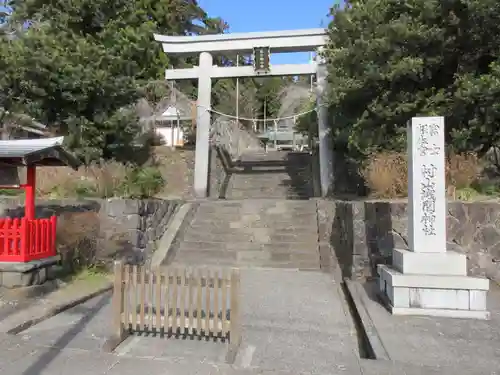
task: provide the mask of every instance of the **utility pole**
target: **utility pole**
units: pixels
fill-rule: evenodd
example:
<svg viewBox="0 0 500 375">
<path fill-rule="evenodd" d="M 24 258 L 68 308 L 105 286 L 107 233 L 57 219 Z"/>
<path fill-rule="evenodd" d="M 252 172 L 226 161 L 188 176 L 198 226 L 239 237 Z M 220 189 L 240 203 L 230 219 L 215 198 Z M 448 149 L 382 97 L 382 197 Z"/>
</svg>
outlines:
<svg viewBox="0 0 500 375">
<path fill-rule="evenodd" d="M 178 115 L 179 117 L 176 100 L 176 95 L 173 81 L 171 81 L 170 84 L 170 105 L 171 107 L 172 105 L 176 112 L 178 118 Z M 175 128 L 174 121 L 171 121 L 171 128 L 170 126 L 171 132 L 171 148 L 175 150 Z"/>
<path fill-rule="evenodd" d="M 237 76 L 236 81 L 236 118 L 237 124 L 239 121 L 239 79 Z M 237 54 L 236 61 L 236 65 L 238 68 L 239 64 L 239 54 Z"/>
<path fill-rule="evenodd" d="M 237 77 L 236 80 L 236 125 L 239 129 L 239 77 Z M 239 155 L 239 132 L 236 132 L 236 147 L 238 155 Z M 237 54 L 236 57 L 236 65 L 238 68 L 239 64 L 239 54 Z"/>
<path fill-rule="evenodd" d="M 314 77 L 312 74 L 310 77 L 310 92 L 313 93 L 313 89 Z M 314 57 L 313 53 L 311 51 L 310 56 L 310 63 L 313 63 Z"/>
</svg>

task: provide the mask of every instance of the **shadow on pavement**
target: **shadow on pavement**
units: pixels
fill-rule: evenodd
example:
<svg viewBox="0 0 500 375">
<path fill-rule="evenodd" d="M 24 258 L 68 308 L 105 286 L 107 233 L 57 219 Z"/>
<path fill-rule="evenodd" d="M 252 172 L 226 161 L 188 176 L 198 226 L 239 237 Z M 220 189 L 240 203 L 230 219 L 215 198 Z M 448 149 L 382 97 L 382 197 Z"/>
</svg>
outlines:
<svg viewBox="0 0 500 375">
<path fill-rule="evenodd" d="M 81 319 L 81 320 L 65 333 L 56 341 L 51 349 L 47 351 L 41 356 L 28 368 L 21 375 L 39 375 L 58 355 L 61 349 L 65 347 L 75 338 L 78 333 L 82 332 L 89 323 L 109 302 L 110 296 L 108 292 L 99 298 L 99 302 L 93 308 L 89 309 L 87 315 Z"/>
</svg>

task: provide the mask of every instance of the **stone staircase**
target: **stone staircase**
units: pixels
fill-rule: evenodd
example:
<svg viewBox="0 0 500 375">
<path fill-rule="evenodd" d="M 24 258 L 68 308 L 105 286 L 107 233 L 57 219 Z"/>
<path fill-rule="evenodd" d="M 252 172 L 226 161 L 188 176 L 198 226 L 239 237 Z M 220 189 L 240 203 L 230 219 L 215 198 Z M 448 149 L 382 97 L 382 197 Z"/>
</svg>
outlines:
<svg viewBox="0 0 500 375">
<path fill-rule="evenodd" d="M 320 260 L 318 248 L 318 230 L 316 208 L 316 201 L 297 201 L 270 199 L 250 199 L 242 201 L 217 201 L 203 202 L 199 204 L 191 222 L 185 229 L 178 241 L 174 244 L 171 253 L 166 260 L 166 264 L 183 265 L 210 265 L 243 267 L 262 267 L 316 270 L 320 269 Z"/>
<path fill-rule="evenodd" d="M 240 171 L 232 174 L 226 194 L 226 199 L 244 199 L 261 198 L 266 199 L 270 198 L 279 199 L 310 199 L 313 195 L 313 190 L 310 166 L 310 157 L 309 153 L 299 152 L 271 151 L 267 152 L 262 151 L 243 154 L 240 159 L 237 165 Z"/>
</svg>

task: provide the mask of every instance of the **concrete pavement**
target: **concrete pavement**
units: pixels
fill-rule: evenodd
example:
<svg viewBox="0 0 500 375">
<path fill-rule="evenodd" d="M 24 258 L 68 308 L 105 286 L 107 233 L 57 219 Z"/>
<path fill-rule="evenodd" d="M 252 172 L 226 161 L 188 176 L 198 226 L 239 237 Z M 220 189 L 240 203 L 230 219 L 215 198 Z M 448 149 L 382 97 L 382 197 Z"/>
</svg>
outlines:
<svg viewBox="0 0 500 375">
<path fill-rule="evenodd" d="M 364 291 L 363 302 L 370 319 L 374 326 L 374 330 L 392 362 L 397 363 L 402 367 L 411 368 L 417 366 L 425 366 L 426 373 L 442 373 L 469 374 L 496 375 L 500 374 L 500 287 L 492 281 L 488 298 L 488 308 L 491 313 L 491 320 L 458 319 L 412 316 L 393 316 L 380 304 L 376 295 L 376 285 L 373 281 L 363 285 L 360 289 Z"/>
<path fill-rule="evenodd" d="M 361 359 L 361 344 L 341 288 L 325 273 L 308 271 L 261 269 L 244 269 L 241 275 L 243 323 L 243 342 L 233 367 L 224 363 L 225 344 L 217 342 L 132 336 L 128 339 L 112 354 L 102 352 L 102 346 L 109 333 L 110 293 L 104 294 L 46 320 L 17 335 L 0 334 L 0 375 L 83 375 L 136 374 L 140 372 L 150 375 L 160 374 L 285 375 L 313 374 L 322 375 L 414 375 L 418 374 L 469 375 L 498 375 L 500 367 L 500 288 L 492 287 L 490 298 L 491 321 L 484 321 L 391 316 L 374 298 L 368 300 L 367 309 L 379 335 L 390 357 L 388 361 Z"/>
<path fill-rule="evenodd" d="M 33 326 L 18 334 L 25 341 L 36 345 L 64 349 L 73 349 L 78 350 L 101 351 L 106 340 L 111 334 L 110 326 L 111 310 L 111 292 L 107 292 L 88 301 L 56 315 Z"/>
<path fill-rule="evenodd" d="M 109 319 L 110 313 L 110 293 L 104 294 L 57 315 L 26 330 L 16 336 L 3 336 L 0 345 L 0 374 L 70 374 L 77 375 L 90 373 L 99 374 L 132 373 L 132 369 L 146 371 L 150 374 L 198 374 L 240 373 L 251 374 L 262 373 L 361 374 L 356 333 L 339 288 L 327 274 L 316 272 L 303 272 L 292 270 L 242 269 L 242 305 L 244 330 L 243 343 L 234 366 L 229 366 L 223 362 L 227 348 L 223 343 L 194 340 L 170 339 L 134 336 L 128 339 L 112 354 L 102 354 L 102 347 L 106 338 L 110 333 Z"/>
<path fill-rule="evenodd" d="M 235 364 L 243 368 L 257 368 L 262 370 L 318 373 L 342 373 L 359 368 L 359 348 L 356 331 L 340 288 L 328 274 L 317 272 L 303 272 L 295 270 L 254 270 L 243 270 L 241 282 L 243 321 L 243 343 Z"/>
</svg>

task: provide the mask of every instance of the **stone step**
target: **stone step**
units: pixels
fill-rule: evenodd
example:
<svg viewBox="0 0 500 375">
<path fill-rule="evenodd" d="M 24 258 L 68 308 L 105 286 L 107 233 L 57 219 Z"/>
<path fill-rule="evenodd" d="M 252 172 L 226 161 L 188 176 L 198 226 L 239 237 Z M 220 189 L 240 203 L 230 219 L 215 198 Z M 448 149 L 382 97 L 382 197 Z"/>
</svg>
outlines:
<svg viewBox="0 0 500 375">
<path fill-rule="evenodd" d="M 310 155 L 299 155 L 281 154 L 283 155 L 274 154 L 274 155 L 270 152 L 267 154 L 256 154 L 254 153 L 240 156 L 240 161 L 243 163 L 254 163 L 271 164 L 282 163 L 288 165 L 294 165 L 301 164 L 310 160 L 311 159 Z"/>
<path fill-rule="evenodd" d="M 209 250 L 227 252 L 237 252 L 242 251 L 257 252 L 282 253 L 293 253 L 318 254 L 318 247 L 317 242 L 300 242 L 278 243 L 269 243 L 245 242 L 211 242 L 201 241 L 199 242 L 182 240 L 178 245 L 179 253 L 186 249 L 204 252 Z"/>
<path fill-rule="evenodd" d="M 283 182 L 297 182 L 308 183 L 309 176 L 309 172 L 305 171 L 297 170 L 292 174 L 286 173 L 277 174 L 267 173 L 252 173 L 236 175 L 232 174 L 232 179 L 233 183 L 247 183 L 258 182 L 264 186 L 270 186 L 270 183 Z"/>
<path fill-rule="evenodd" d="M 292 209 L 278 209 L 271 207 L 264 209 L 252 209 L 248 207 L 233 211 L 229 210 L 214 210 L 213 212 L 202 210 L 196 212 L 196 216 L 211 217 L 217 217 L 223 219 L 232 220 L 240 218 L 244 216 L 250 216 L 255 217 L 259 216 L 263 218 L 271 218 L 288 217 L 292 218 L 296 217 L 299 219 L 308 216 L 314 219 L 317 215 L 316 212 L 308 208 Z"/>
<path fill-rule="evenodd" d="M 250 242 L 262 237 L 268 235 L 269 242 L 274 243 L 302 242 L 309 243 L 314 243 L 318 241 L 318 233 L 309 233 L 309 231 L 302 233 L 282 233 L 284 234 L 277 233 L 271 229 L 264 229 L 270 233 L 269 234 L 263 233 L 258 234 L 250 233 L 244 233 L 231 231 L 220 233 L 215 233 L 208 231 L 194 231 L 188 230 L 184 235 L 182 239 L 184 241 L 197 241 L 220 242 Z"/>
<path fill-rule="evenodd" d="M 197 212 L 194 218 L 198 218 L 203 221 L 210 220 L 224 221 L 228 222 L 241 221 L 257 221 L 255 220 L 278 222 L 299 222 L 305 220 L 310 220 L 317 221 L 317 214 L 315 213 L 300 210 L 276 212 L 268 211 L 270 212 L 258 211 L 252 212 L 249 210 L 241 210 L 241 212 L 231 212 L 227 211 L 215 212 Z"/>
<path fill-rule="evenodd" d="M 298 186 L 287 183 L 280 181 L 275 181 L 277 182 L 262 184 L 253 182 L 251 183 L 232 183 L 230 187 L 234 190 L 247 190 L 267 192 L 271 193 L 277 191 L 296 191 L 300 192 L 302 191 L 306 191 L 310 189 L 310 185 L 302 185 Z"/>
<path fill-rule="evenodd" d="M 284 191 L 289 190 L 304 191 L 309 189 L 311 187 L 308 185 L 299 185 L 299 186 L 288 183 L 281 181 L 275 181 L 277 182 L 267 183 L 266 185 L 258 183 L 252 182 L 254 183 L 233 183 L 229 186 L 233 189 L 240 190 L 253 190 L 270 192 L 275 191 Z"/>
<path fill-rule="evenodd" d="M 257 191 L 231 191 L 231 193 L 226 196 L 226 199 L 254 199 L 269 198 L 280 199 L 285 198 L 291 200 L 309 200 L 313 195 L 308 193 L 299 194 L 284 192 L 280 193 L 276 192 L 272 194 L 268 193 L 264 193 Z"/>
<path fill-rule="evenodd" d="M 287 262 L 297 261 L 302 262 L 306 261 L 319 262 L 319 254 L 317 250 L 304 253 L 292 253 L 284 251 L 266 251 L 255 249 L 257 250 L 239 250 L 221 249 L 217 250 L 211 249 L 205 250 L 201 250 L 194 248 L 185 248 L 181 249 L 178 249 L 175 257 L 175 261 L 182 259 L 190 259 L 199 258 L 216 259 L 238 261 L 253 261 L 257 260 L 262 261 Z"/>
<path fill-rule="evenodd" d="M 309 181 L 305 178 L 309 178 L 310 172 L 306 169 L 302 169 L 288 170 L 278 173 L 267 172 L 261 173 L 262 169 L 253 172 L 238 174 L 232 174 L 233 181 L 243 182 L 247 181 L 250 182 L 255 181 L 259 181 L 265 184 L 271 181 L 275 182 L 278 181 L 293 181 L 299 178 L 304 179 L 304 183 Z"/>
<path fill-rule="evenodd" d="M 236 164 L 240 168 L 248 168 L 265 167 L 271 169 L 269 170 L 279 169 L 280 167 L 284 167 L 288 170 L 301 169 L 299 168 L 306 169 L 310 169 L 310 163 L 307 161 L 299 161 L 292 163 L 288 161 L 284 160 L 244 160 Z"/>
<path fill-rule="evenodd" d="M 230 267 L 246 268 L 250 267 L 265 268 L 296 269 L 311 270 L 319 270 L 320 266 L 319 261 L 314 260 L 296 261 L 286 261 L 284 262 L 254 259 L 255 260 L 233 260 L 229 258 L 219 258 L 211 257 L 213 258 L 198 256 L 193 256 L 176 258 L 171 264 L 174 266 L 207 266 Z"/>
<path fill-rule="evenodd" d="M 289 183 L 293 181 L 307 183 L 310 179 L 311 173 L 306 169 L 297 169 L 292 171 L 285 169 L 279 173 L 276 173 L 276 168 L 270 168 L 264 169 L 263 167 L 259 167 L 259 169 L 253 168 L 246 173 L 238 174 L 232 174 L 233 182 L 258 182 L 264 186 L 269 186 L 271 181 L 274 184 L 278 182 L 282 182 L 286 181 Z"/>
<path fill-rule="evenodd" d="M 288 175 L 292 172 L 298 170 L 311 171 L 311 165 L 307 162 L 300 162 L 293 165 L 293 166 L 286 162 L 278 161 L 269 162 L 253 161 L 248 161 L 237 164 L 238 171 L 237 175 L 242 176 L 254 174 L 267 174 L 275 176 L 284 175 Z"/>
<path fill-rule="evenodd" d="M 286 187 L 290 186 L 301 187 L 305 187 L 309 185 L 308 181 L 309 177 L 305 175 L 304 176 L 300 175 L 296 176 L 292 179 L 289 177 L 275 178 L 271 178 L 263 176 L 257 176 L 250 177 L 244 178 L 246 179 L 240 178 L 241 179 L 236 178 L 231 181 L 232 186 L 244 186 L 265 187 L 269 188 L 276 187 Z"/>
<path fill-rule="evenodd" d="M 311 169 L 308 163 L 299 163 L 292 166 L 286 163 L 280 162 L 265 163 L 257 162 L 244 162 L 238 165 L 239 171 L 234 174 L 238 177 L 244 177 L 254 175 L 269 175 L 273 177 L 282 176 L 288 176 L 292 175 L 298 171 L 310 173 Z"/>
<path fill-rule="evenodd" d="M 230 210 L 219 209 L 211 210 L 199 210 L 195 213 L 198 215 L 206 216 L 213 215 L 223 215 L 224 218 L 227 217 L 231 219 L 237 216 L 243 216 L 247 215 L 267 217 L 277 217 L 282 216 L 291 217 L 299 215 L 308 215 L 315 218 L 317 214 L 314 208 L 307 207 L 299 208 L 278 207 L 270 206 L 266 208 L 254 207 L 245 206 L 238 209 Z"/>
<path fill-rule="evenodd" d="M 274 199 L 281 199 L 285 198 L 288 199 L 292 199 L 289 197 L 312 197 L 309 190 L 302 190 L 298 191 L 293 189 L 273 189 L 269 190 L 255 189 L 239 189 L 235 188 L 230 191 L 230 196 L 241 196 L 240 200 L 241 199 L 257 199 L 261 198 Z"/>
<path fill-rule="evenodd" d="M 310 224 L 315 225 L 317 220 L 316 215 L 304 214 L 300 214 L 292 215 L 285 213 L 273 216 L 269 215 L 231 214 L 222 215 L 212 214 L 196 214 L 192 221 L 192 225 L 196 225 L 215 224 L 219 226 L 223 225 L 227 225 L 228 228 L 240 228 L 245 227 L 249 224 L 263 226 L 269 226 L 274 224 L 278 225 L 300 226 Z"/>
<path fill-rule="evenodd" d="M 274 231 L 278 231 L 282 233 L 293 233 L 296 231 L 305 231 L 312 234 L 317 232 L 317 225 L 316 220 L 308 222 L 306 221 L 302 223 L 284 222 L 249 222 L 245 223 L 241 222 L 212 221 L 196 219 L 198 221 L 192 220 L 189 230 L 199 230 L 211 232 L 216 229 L 237 233 L 243 229 L 245 230 L 250 229 L 270 228 Z"/>
<path fill-rule="evenodd" d="M 231 201 L 226 201 L 222 200 L 199 203 L 198 210 L 204 210 L 202 209 L 212 210 L 214 209 L 231 210 L 248 207 L 264 209 L 271 207 L 295 209 L 300 208 L 308 208 L 315 209 L 315 203 L 311 202 L 307 203 L 303 202 L 290 201 L 283 198 L 278 200 L 274 199 L 268 199 L 262 198 L 262 199 Z"/>
<path fill-rule="evenodd" d="M 288 225 L 278 226 L 271 224 L 266 227 L 259 227 L 255 226 L 251 228 L 254 230 L 268 230 L 272 231 L 273 235 L 280 236 L 284 235 L 308 236 L 306 235 L 316 236 L 317 228 L 315 225 L 299 226 L 294 225 L 290 226 Z M 223 224 L 219 226 L 211 224 L 212 225 L 206 224 L 202 225 L 196 224 L 197 225 L 191 224 L 191 226 L 187 228 L 184 233 L 188 234 L 193 233 L 209 233 L 221 237 L 227 234 L 233 235 L 246 234 L 245 232 L 240 229 L 229 228 Z"/>
<path fill-rule="evenodd" d="M 264 262 L 265 263 L 245 264 L 236 264 L 229 262 L 194 263 L 187 262 L 176 262 L 172 263 L 172 267 L 203 267 L 226 268 L 251 269 L 288 269 L 302 271 L 319 271 L 320 267 L 315 264 L 306 263 L 294 264 L 284 264 Z"/>
<path fill-rule="evenodd" d="M 215 206 L 199 207 L 196 211 L 196 215 L 201 215 L 205 216 L 210 215 L 222 215 L 225 217 L 231 218 L 240 215 L 250 214 L 257 215 L 267 216 L 288 215 L 292 216 L 299 215 L 317 216 L 316 208 L 314 204 L 307 203 L 301 206 L 288 206 L 290 205 L 279 206 L 271 204 L 264 206 L 253 205 L 235 206 L 225 206 L 213 207 Z"/>
<path fill-rule="evenodd" d="M 238 181 L 236 180 L 231 182 L 231 187 L 235 189 L 259 189 L 263 190 L 282 189 L 290 189 L 305 190 L 309 188 L 309 183 L 306 182 L 302 183 L 297 183 L 293 182 L 288 179 L 280 179 L 275 181 L 267 179 L 263 179 L 262 181 L 255 179 L 251 180 Z"/>
</svg>

